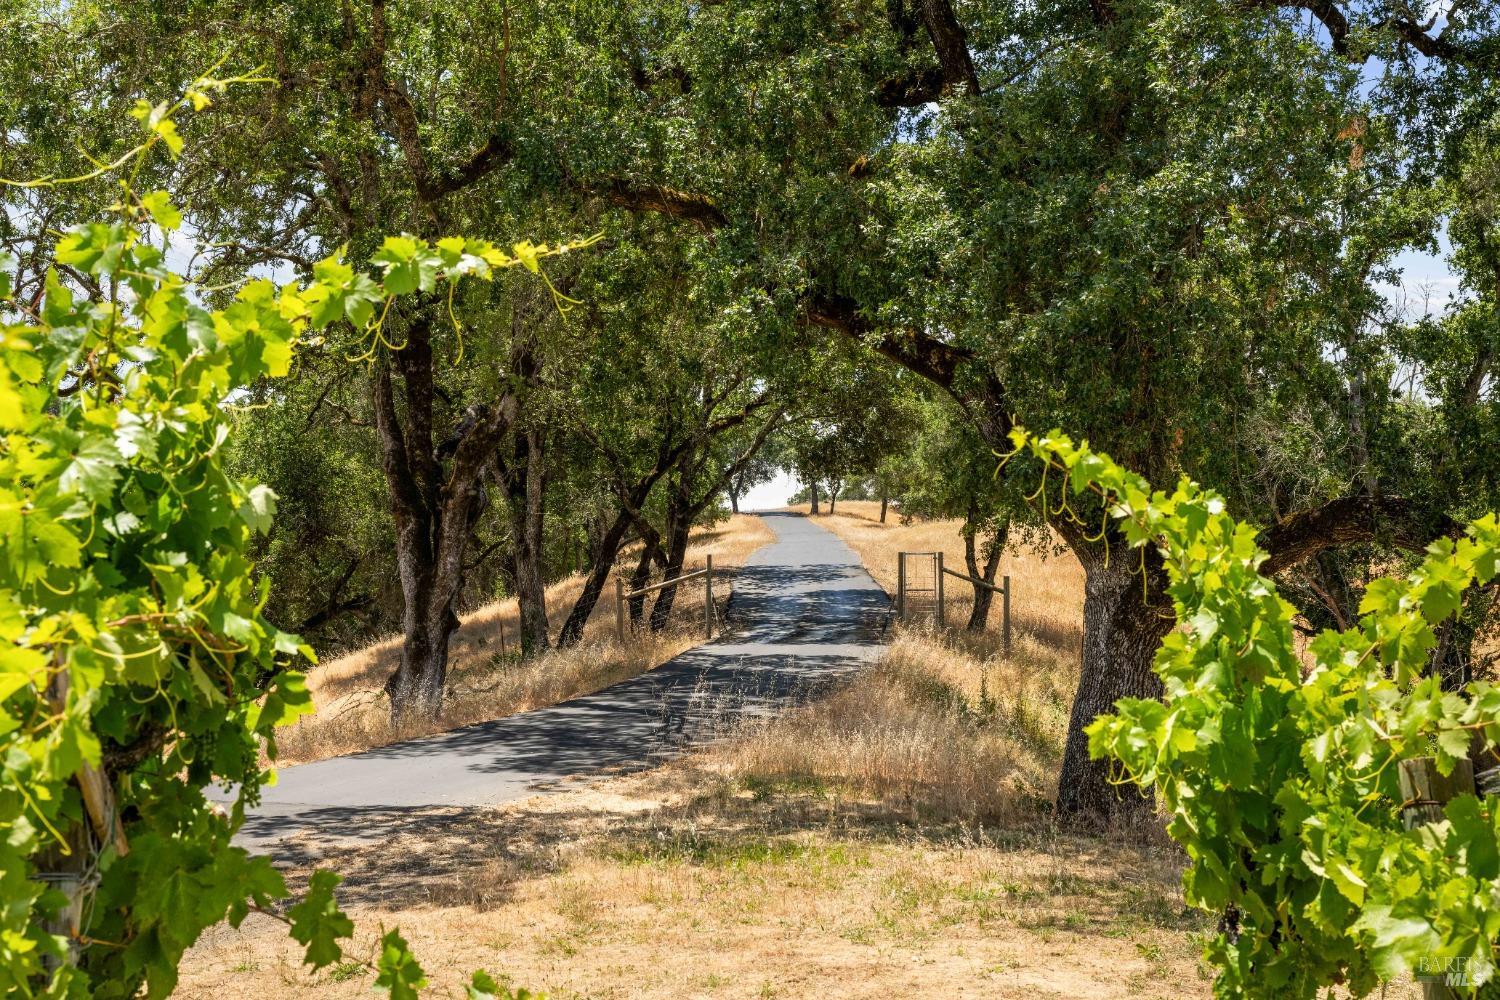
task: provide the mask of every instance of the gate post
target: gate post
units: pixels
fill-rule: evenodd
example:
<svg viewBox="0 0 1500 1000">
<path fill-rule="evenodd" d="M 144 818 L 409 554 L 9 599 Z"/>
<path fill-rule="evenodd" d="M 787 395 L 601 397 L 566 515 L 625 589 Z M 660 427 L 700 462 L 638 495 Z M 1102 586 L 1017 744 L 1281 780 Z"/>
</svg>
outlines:
<svg viewBox="0 0 1500 1000">
<path fill-rule="evenodd" d="M 625 640 L 625 590 L 623 579 L 617 575 L 616 580 L 616 618 L 617 632 L 620 643 L 624 646 Z"/>
<path fill-rule="evenodd" d="M 711 554 L 706 554 L 705 584 L 706 590 L 705 625 L 707 639 L 712 639 L 715 611 L 712 582 L 713 562 Z"/>
<path fill-rule="evenodd" d="M 898 552 L 898 583 L 897 606 L 897 616 L 899 620 L 905 620 L 906 561 L 906 552 Z"/>
<path fill-rule="evenodd" d="M 1450 774 L 1445 778 L 1437 770 L 1435 758 L 1421 757 L 1402 760 L 1398 762 L 1398 778 L 1400 791 L 1405 803 L 1401 811 L 1403 824 L 1409 831 L 1444 819 L 1444 804 L 1462 794 L 1472 793 L 1475 789 L 1473 762 L 1466 758 L 1459 758 Z M 1457 1000 L 1460 992 L 1449 985 L 1449 974 L 1466 981 L 1469 969 L 1465 964 L 1451 969 L 1447 963 L 1440 963 L 1440 968 L 1428 969 L 1421 966 L 1413 970 L 1413 978 L 1419 982 L 1424 1000 Z"/>
<path fill-rule="evenodd" d="M 937 626 L 942 628 L 945 624 L 944 587 L 944 554 L 941 550 L 935 553 L 935 593 L 936 605 L 935 618 Z"/>
</svg>

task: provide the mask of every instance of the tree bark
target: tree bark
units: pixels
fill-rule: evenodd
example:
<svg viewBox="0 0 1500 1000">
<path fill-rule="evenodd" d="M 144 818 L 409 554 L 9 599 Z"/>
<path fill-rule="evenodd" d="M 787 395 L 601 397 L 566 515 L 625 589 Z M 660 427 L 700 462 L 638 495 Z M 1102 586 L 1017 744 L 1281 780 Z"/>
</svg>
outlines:
<svg viewBox="0 0 1500 1000">
<path fill-rule="evenodd" d="M 507 474 L 507 497 L 513 536 L 516 586 L 519 610 L 519 642 L 523 658 L 532 656 L 550 648 L 543 561 L 543 515 L 544 460 L 542 435 L 535 428 L 516 434 L 515 453 Z"/>
<path fill-rule="evenodd" d="M 594 608 L 617 558 L 629 526 L 637 519 L 639 509 L 659 480 L 670 468 L 670 462 L 676 461 L 682 449 L 668 449 L 664 443 L 654 467 L 643 477 L 628 488 L 617 481 L 616 489 L 621 501 L 614 520 L 595 546 L 589 576 L 559 635 L 557 648 L 570 648 L 580 641 L 583 629 Z M 632 590 L 644 585 L 653 551 L 653 542 L 645 539 L 641 566 L 631 584 Z M 640 599 L 634 599 L 632 621 L 639 621 Z"/>
<path fill-rule="evenodd" d="M 837 499 L 842 485 L 840 480 L 835 480 L 830 484 L 829 493 L 829 501 L 828 514 L 832 516 L 835 512 Z"/>
<path fill-rule="evenodd" d="M 664 576 L 664 582 L 675 580 L 681 575 L 693 523 L 701 510 L 691 502 L 697 471 L 691 451 L 684 455 L 683 463 L 673 484 L 673 491 L 668 504 Z M 653 632 L 661 632 L 665 627 L 675 600 L 677 586 L 669 585 L 657 591 L 650 615 L 650 627 Z"/>
<path fill-rule="evenodd" d="M 810 499 L 810 515 L 820 515 L 819 495 L 817 482 L 814 480 L 809 483 Z"/>
<path fill-rule="evenodd" d="M 887 516 L 888 498 L 886 494 L 882 493 L 880 501 L 880 511 L 879 520 L 882 524 L 886 523 Z"/>
<path fill-rule="evenodd" d="M 472 406 L 442 447 L 434 447 L 433 412 L 435 395 L 428 319 L 418 315 L 409 329 L 405 348 L 377 361 L 372 387 L 373 409 L 395 530 L 398 575 L 403 595 L 403 643 L 400 663 L 386 683 L 393 721 L 399 723 L 412 716 L 434 717 L 441 708 L 447 668 L 449 641 L 459 622 L 454 605 L 464 583 L 465 554 L 477 519 L 488 503 L 483 478 L 500 438 L 512 427 L 519 407 L 513 394 L 506 392 L 496 403 Z M 402 373 L 405 407 L 397 410 L 392 374 L 393 365 Z"/>
<path fill-rule="evenodd" d="M 653 560 L 654 547 L 648 544 L 643 549 L 629 584 L 629 589 L 633 594 L 626 600 L 630 620 L 633 626 L 639 626 L 644 612 L 645 595 L 636 593 L 649 582 L 650 567 Z"/>
<path fill-rule="evenodd" d="M 691 528 L 691 521 L 684 520 L 675 525 L 670 537 L 663 582 L 675 581 L 681 575 L 685 560 L 685 555 Z M 668 585 L 659 590 L 653 603 L 649 623 L 651 630 L 658 633 L 664 630 L 675 602 L 675 598 L 678 588 L 674 585 Z"/>
<path fill-rule="evenodd" d="M 979 566 L 977 555 L 977 512 L 971 506 L 969 518 L 970 526 L 964 533 L 966 565 L 970 576 L 979 578 L 990 584 L 994 583 L 1003 550 L 1007 542 L 1009 523 L 1005 522 L 986 546 L 986 556 L 983 568 Z M 974 593 L 973 609 L 965 629 L 971 632 L 982 632 L 986 627 L 989 614 L 993 603 L 994 591 L 975 582 L 972 586 Z"/>
<path fill-rule="evenodd" d="M 563 649 L 573 647 L 581 640 L 583 629 L 605 587 L 609 574 L 613 568 L 630 522 L 629 515 L 621 511 L 596 543 L 591 554 L 591 565 L 583 588 L 573 606 L 559 634 L 556 647 Z"/>
<path fill-rule="evenodd" d="M 1112 556 L 1106 560 L 1103 545 L 1087 543 L 1072 525 L 1059 528 L 1085 568 L 1084 651 L 1080 682 L 1073 701 L 1059 779 L 1056 811 L 1059 818 L 1088 825 L 1138 821 L 1151 813 L 1153 798 L 1128 784 L 1115 785 L 1111 780 L 1111 762 L 1089 758 L 1085 729 L 1097 716 L 1112 712 L 1116 701 L 1124 697 L 1161 698 L 1161 685 L 1152 668 L 1156 649 L 1175 623 L 1165 592 L 1165 576 L 1154 550 L 1147 550 L 1146 581 L 1141 579 L 1141 561 L 1127 550 L 1121 538 L 1112 539 Z"/>
</svg>

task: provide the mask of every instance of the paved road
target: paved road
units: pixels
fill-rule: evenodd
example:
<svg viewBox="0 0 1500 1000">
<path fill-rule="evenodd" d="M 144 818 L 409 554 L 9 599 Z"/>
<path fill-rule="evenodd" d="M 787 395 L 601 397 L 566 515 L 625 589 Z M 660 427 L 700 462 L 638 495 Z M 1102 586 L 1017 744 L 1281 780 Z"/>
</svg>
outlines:
<svg viewBox="0 0 1500 1000">
<path fill-rule="evenodd" d="M 257 850 L 273 850 L 279 839 L 300 831 L 340 840 L 370 836 L 414 811 L 433 806 L 488 805 L 523 798 L 566 778 L 614 769 L 647 766 L 667 758 L 691 741 L 713 737 L 732 718 L 769 712 L 864 664 L 877 652 L 887 600 L 843 541 L 799 514 L 761 514 L 778 538 L 753 554 L 738 574 L 728 634 L 684 653 L 656 669 L 596 693 L 551 707 L 360 753 L 285 769 L 247 820 L 237 840 Z"/>
</svg>

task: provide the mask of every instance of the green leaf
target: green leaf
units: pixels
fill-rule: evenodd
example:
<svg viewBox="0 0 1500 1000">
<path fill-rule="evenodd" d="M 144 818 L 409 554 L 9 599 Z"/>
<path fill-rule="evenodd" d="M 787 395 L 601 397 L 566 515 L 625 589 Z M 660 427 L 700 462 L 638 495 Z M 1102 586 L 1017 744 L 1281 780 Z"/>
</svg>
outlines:
<svg viewBox="0 0 1500 1000">
<path fill-rule="evenodd" d="M 287 911 L 291 924 L 290 933 L 293 939 L 306 946 L 304 962 L 317 970 L 338 961 L 343 955 L 339 940 L 351 937 L 354 929 L 352 922 L 336 903 L 333 891 L 341 881 L 341 877 L 333 872 L 319 869 L 313 873 L 307 892 L 302 900 Z"/>
<path fill-rule="evenodd" d="M 261 731 L 287 725 L 304 715 L 310 714 L 315 710 L 303 675 L 293 671 L 286 671 L 277 675 L 270 689 L 263 699 L 257 714 L 250 721 L 251 727 Z"/>
<path fill-rule="evenodd" d="M 119 476 L 123 457 L 111 438 L 89 437 L 78 444 L 59 476 L 58 487 L 63 494 L 80 494 L 90 501 L 98 503 L 108 499 Z"/>
<path fill-rule="evenodd" d="M 176 123 L 169 118 L 162 118 L 153 125 L 152 130 L 160 136 L 174 158 L 180 155 L 184 147 L 184 142 L 179 133 Z"/>
<path fill-rule="evenodd" d="M 259 534 L 267 534 L 273 525 L 277 496 L 271 488 L 263 484 L 257 484 L 249 489 L 238 508 L 239 515 L 253 531 Z"/>
<path fill-rule="evenodd" d="M 8 645 L 0 646 L 0 701 L 4 701 L 17 691 L 30 685 L 40 685 L 44 678 L 48 657 L 42 650 Z"/>
<path fill-rule="evenodd" d="M 434 252 L 423 242 L 408 236 L 386 238 L 380 250 L 372 257 L 372 261 L 384 270 L 384 290 L 391 295 L 405 295 L 419 290 L 430 291 L 435 287 L 436 277 L 442 262 L 440 255 Z"/>
<path fill-rule="evenodd" d="M 1357 872 L 1342 858 L 1331 858 L 1325 869 L 1340 893 L 1351 902 L 1358 906 L 1364 902 L 1367 885 Z"/>
<path fill-rule="evenodd" d="M 473 973 L 470 983 L 465 986 L 465 1000 L 546 1000 L 543 995 L 533 993 L 525 989 L 513 990 L 499 984 L 488 974 L 481 969 Z"/>
<path fill-rule="evenodd" d="M 71 265 L 91 274 L 100 275 L 114 274 L 127 247 L 126 229 L 120 223 L 108 224 L 95 222 L 75 227 L 58 244 L 55 256 L 60 263 Z"/>
<path fill-rule="evenodd" d="M 419 990 L 427 985 L 424 971 L 411 953 L 408 944 L 398 930 L 392 929 L 382 938 L 380 955 L 377 961 L 378 975 L 375 984 L 377 988 L 384 988 L 392 1000 L 416 1000 Z"/>
<path fill-rule="evenodd" d="M 498 1000 L 502 996 L 501 988 L 490 975 L 481 970 L 477 970 L 473 974 L 470 982 L 465 988 L 466 1000 Z"/>
<path fill-rule="evenodd" d="M 162 190 L 156 190 L 142 197 L 141 202 L 143 208 L 163 231 L 171 232 L 180 228 L 182 221 L 181 212 L 171 203 L 169 194 Z"/>
<path fill-rule="evenodd" d="M 1471 735 L 1468 730 L 1459 728 L 1441 729 L 1436 737 L 1439 751 L 1438 767 L 1441 773 L 1446 774 L 1451 773 L 1454 760 L 1467 757 L 1470 749 Z"/>
</svg>

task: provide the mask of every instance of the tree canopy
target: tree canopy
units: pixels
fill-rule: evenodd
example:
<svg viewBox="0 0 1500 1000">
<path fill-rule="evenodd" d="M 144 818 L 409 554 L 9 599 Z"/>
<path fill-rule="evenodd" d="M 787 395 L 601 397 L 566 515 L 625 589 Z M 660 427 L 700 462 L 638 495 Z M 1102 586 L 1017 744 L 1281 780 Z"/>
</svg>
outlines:
<svg viewBox="0 0 1500 1000">
<path fill-rule="evenodd" d="M 463 608 L 506 592 L 519 598 L 525 652 L 574 643 L 627 543 L 640 543 L 633 580 L 680 573 L 688 537 L 773 456 L 813 482 L 875 476 L 910 510 L 965 517 L 968 537 L 1004 541 L 1013 524 L 1050 525 L 1087 572 L 1083 666 L 1058 788 L 1058 816 L 1085 823 L 1140 815 L 1150 800 L 1119 791 L 1089 751 L 1089 727 L 1122 699 L 1163 695 L 1154 659 L 1173 627 L 1172 568 L 1158 545 L 1121 561 L 1126 536 L 1098 498 L 1080 497 L 1076 519 L 1024 500 L 1046 481 L 1036 463 L 995 468 L 1015 426 L 1062 427 L 1152 482 L 1199 481 L 1242 523 L 1260 524 L 1261 571 L 1275 581 L 1307 632 L 1359 623 L 1378 568 L 1400 564 L 1496 505 L 1500 340 L 1500 6 L 1453 0 L 1421 20 L 1396 0 L 750 0 L 746 3 L 506 2 L 47 3 L 0 0 L 0 176 L 38 182 L 1 187 L 0 246 L 14 256 L 13 308 L 33 313 L 62 298 L 117 303 L 132 279 L 106 257 L 122 240 L 95 228 L 102 205 L 140 209 L 141 249 L 177 226 L 170 264 L 194 283 L 192 308 L 243 314 L 249 277 L 344 289 L 310 305 L 329 335 L 235 372 L 236 441 L 213 460 L 282 494 L 284 519 L 269 537 L 230 546 L 259 556 L 279 587 L 263 611 L 281 630 L 306 629 L 332 649 L 399 626 L 403 658 L 388 687 L 393 714 L 435 711 L 444 694 L 448 643 Z M 1494 621 L 1494 587 L 1474 583 L 1424 657 L 1451 694 L 1474 678 L 1474 637 Z M 1392 292 L 1410 253 L 1443 253 L 1461 283 L 1449 300 L 1416 310 Z M 155 102 L 217 66 L 241 80 L 180 122 Z M 561 630 L 548 626 L 546 582 L 576 568 L 587 583 Z M 521 265 L 490 283 L 440 284 L 488 247 Z M 115 170 L 139 150 L 142 130 L 178 155 L 141 159 L 125 203 Z M 515 234 L 589 250 L 538 267 L 530 244 L 503 249 Z M 972 547 L 971 573 L 993 575 L 991 548 Z M 660 628 L 674 598 L 667 587 L 647 618 Z"/>
</svg>

